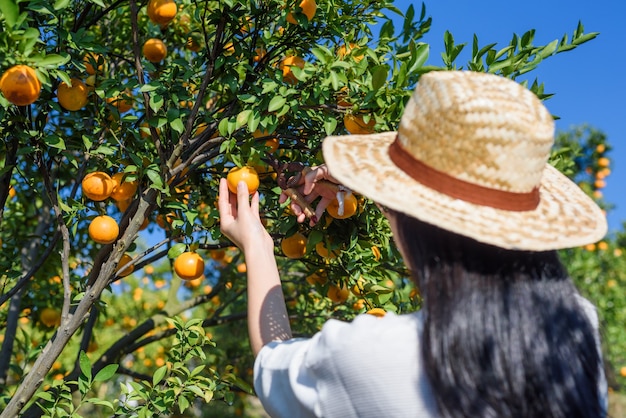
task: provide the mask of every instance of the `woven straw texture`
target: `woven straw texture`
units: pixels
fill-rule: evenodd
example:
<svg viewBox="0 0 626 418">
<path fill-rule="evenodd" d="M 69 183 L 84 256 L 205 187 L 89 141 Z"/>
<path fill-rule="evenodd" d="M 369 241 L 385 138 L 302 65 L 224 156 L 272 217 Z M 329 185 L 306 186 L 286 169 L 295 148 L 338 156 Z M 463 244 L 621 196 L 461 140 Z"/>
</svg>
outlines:
<svg viewBox="0 0 626 418">
<path fill-rule="evenodd" d="M 501 77 L 482 73 L 451 71 L 430 73 L 423 76 L 406 108 L 398 131 L 367 135 L 330 136 L 323 143 L 324 157 L 332 175 L 344 185 L 390 208 L 478 241 L 509 249 L 540 251 L 580 246 L 600 240 L 607 232 L 606 218 L 600 208 L 576 185 L 547 163 L 554 132 L 552 117 L 535 95 L 517 83 Z M 539 186 L 539 205 L 533 210 L 512 211 L 470 203 L 426 187 L 396 166 L 389 156 L 388 147 L 397 138 L 407 152 L 420 162 L 460 180 L 492 189 L 524 194 Z"/>
</svg>

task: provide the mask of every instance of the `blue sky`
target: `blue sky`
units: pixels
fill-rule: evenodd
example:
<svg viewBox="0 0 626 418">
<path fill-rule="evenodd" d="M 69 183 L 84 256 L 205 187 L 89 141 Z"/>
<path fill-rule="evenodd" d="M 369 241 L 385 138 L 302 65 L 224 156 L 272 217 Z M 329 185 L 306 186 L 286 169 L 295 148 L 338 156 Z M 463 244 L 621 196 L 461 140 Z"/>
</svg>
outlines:
<svg viewBox="0 0 626 418">
<path fill-rule="evenodd" d="M 440 53 L 443 49 L 443 34 L 448 29 L 453 35 L 456 43 L 467 43 L 466 52 L 470 52 L 473 35 L 477 35 L 481 46 L 495 42 L 501 47 L 506 46 L 514 33 L 521 35 L 530 29 L 535 29 L 535 45 L 544 45 L 567 34 L 570 39 L 579 21 L 584 25 L 586 33 L 599 32 L 599 37 L 572 50 L 549 58 L 530 74 L 531 81 L 536 76 L 545 86 L 545 91 L 555 95 L 544 103 L 552 113 L 561 117 L 556 123 L 557 130 L 563 131 L 573 126 L 587 124 L 604 132 L 613 149 L 608 156 L 612 159 L 611 174 L 608 178 L 604 194 L 605 200 L 616 207 L 608 213 L 609 231 L 619 230 L 626 219 L 626 77 L 626 0 L 520 0 L 513 2 L 498 0 L 425 0 L 427 14 L 433 18 L 431 30 L 424 40 L 432 47 L 428 64 L 442 65 Z M 418 14 L 421 9 L 422 1 L 396 0 L 395 5 L 404 12 L 410 4 L 414 5 Z M 464 64 L 468 55 L 462 54 L 458 63 Z"/>
</svg>

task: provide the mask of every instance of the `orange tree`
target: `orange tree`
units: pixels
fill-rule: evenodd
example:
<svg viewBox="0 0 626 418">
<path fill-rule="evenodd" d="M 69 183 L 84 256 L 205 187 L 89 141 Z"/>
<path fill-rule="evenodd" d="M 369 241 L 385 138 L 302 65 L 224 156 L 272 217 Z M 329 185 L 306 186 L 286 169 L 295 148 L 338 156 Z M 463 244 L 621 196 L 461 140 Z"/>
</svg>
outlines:
<svg viewBox="0 0 626 418">
<path fill-rule="evenodd" d="M 579 24 L 571 34 L 546 45 L 534 46 L 532 29 L 501 47 L 472 40 L 470 61 L 464 66 L 456 63 L 464 44 L 456 44 L 451 33 L 445 33 L 442 67 L 427 66 L 430 46 L 420 41 L 432 23 L 423 6 L 418 14 L 412 6 L 402 13 L 390 1 L 308 0 L 225 1 L 157 0 L 146 1 L 4 0 L 0 2 L 0 72 L 11 75 L 0 81 L 0 203 L 0 266 L 0 416 L 162 416 L 180 414 L 225 416 L 244 413 L 251 390 L 251 358 L 245 327 L 245 260 L 219 232 L 216 200 L 218 180 L 235 167 L 251 167 L 245 171 L 260 191 L 263 220 L 274 239 L 289 310 L 297 335 L 311 335 L 329 317 L 349 319 L 361 312 L 407 312 L 419 308 L 419 296 L 410 284 L 383 217 L 372 202 L 360 196 L 349 200 L 350 213 L 327 215 L 314 227 L 296 223 L 286 204 L 280 204 L 276 175 L 266 162 L 271 155 L 281 162 L 323 163 L 319 147 L 325 135 L 395 129 L 409 95 L 423 72 L 459 68 L 492 72 L 516 79 L 535 68 L 542 60 L 595 38 Z M 182 254 L 195 254 L 188 273 L 176 274 L 175 261 Z M 571 169 L 572 156 L 558 154 L 556 161 Z M 523 83 L 545 99 L 542 83 Z M 298 233 L 304 238 L 281 244 L 283 239 Z"/>
</svg>

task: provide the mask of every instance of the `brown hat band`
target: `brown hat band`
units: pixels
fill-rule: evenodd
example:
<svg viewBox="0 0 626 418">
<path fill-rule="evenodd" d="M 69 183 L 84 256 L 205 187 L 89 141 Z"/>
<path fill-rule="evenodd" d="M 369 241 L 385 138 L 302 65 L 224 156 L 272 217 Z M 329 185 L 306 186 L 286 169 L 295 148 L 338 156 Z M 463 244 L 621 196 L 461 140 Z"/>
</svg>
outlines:
<svg viewBox="0 0 626 418">
<path fill-rule="evenodd" d="M 416 159 L 405 151 L 397 137 L 388 149 L 389 156 L 394 163 L 412 178 L 425 186 L 447 195 L 470 203 L 511 211 L 526 211 L 535 209 L 538 205 L 540 199 L 538 186 L 528 193 L 517 193 L 494 189 L 471 183 L 451 176 L 433 168 Z"/>
</svg>

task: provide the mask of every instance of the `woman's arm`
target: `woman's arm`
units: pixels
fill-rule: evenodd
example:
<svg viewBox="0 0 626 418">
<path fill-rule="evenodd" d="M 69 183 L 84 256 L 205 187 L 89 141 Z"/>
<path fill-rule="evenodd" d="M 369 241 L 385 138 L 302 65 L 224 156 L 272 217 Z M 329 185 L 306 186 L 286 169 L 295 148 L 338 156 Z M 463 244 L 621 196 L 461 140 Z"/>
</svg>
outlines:
<svg viewBox="0 0 626 418">
<path fill-rule="evenodd" d="M 244 254 L 247 269 L 248 291 L 248 328 L 251 347 L 255 357 L 264 345 L 275 340 L 286 340 L 292 338 L 292 335 L 277 267 L 274 255 L 274 245 L 273 240 L 262 225 L 259 214 L 259 196 L 257 191 L 250 201 L 247 187 L 244 182 L 239 182 L 236 196 L 229 192 L 225 179 L 221 179 L 220 184 L 218 206 L 220 214 L 220 230 L 235 243 Z"/>
</svg>

